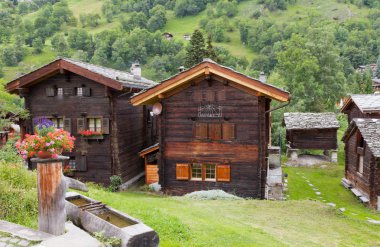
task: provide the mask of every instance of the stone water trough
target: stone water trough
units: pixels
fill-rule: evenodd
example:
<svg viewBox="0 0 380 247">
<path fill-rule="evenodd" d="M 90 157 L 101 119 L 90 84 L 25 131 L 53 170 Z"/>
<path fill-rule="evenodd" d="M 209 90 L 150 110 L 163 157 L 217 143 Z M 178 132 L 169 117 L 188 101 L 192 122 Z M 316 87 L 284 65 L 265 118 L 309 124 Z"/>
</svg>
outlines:
<svg viewBox="0 0 380 247">
<path fill-rule="evenodd" d="M 68 219 L 72 221 L 74 224 L 91 233 L 98 232 L 102 232 L 106 238 L 115 237 L 121 239 L 121 246 L 128 246 L 154 247 L 159 245 L 159 237 L 155 231 L 138 220 L 122 212 L 116 210 L 90 198 L 75 192 L 68 192 L 66 195 L 66 211 Z"/>
</svg>

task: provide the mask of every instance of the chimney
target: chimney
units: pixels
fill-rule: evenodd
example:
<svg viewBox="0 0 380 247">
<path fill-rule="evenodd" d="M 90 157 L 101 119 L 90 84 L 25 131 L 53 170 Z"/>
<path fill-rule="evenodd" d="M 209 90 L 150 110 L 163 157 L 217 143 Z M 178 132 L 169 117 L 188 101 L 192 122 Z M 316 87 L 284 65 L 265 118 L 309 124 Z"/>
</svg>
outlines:
<svg viewBox="0 0 380 247">
<path fill-rule="evenodd" d="M 178 71 L 181 72 L 182 72 L 186 69 L 185 68 L 184 66 L 180 66 L 179 68 L 178 66 Z"/>
<path fill-rule="evenodd" d="M 266 83 L 266 79 L 265 74 L 264 72 L 260 72 L 259 80 L 262 82 Z"/>
<path fill-rule="evenodd" d="M 130 70 L 133 75 L 135 79 L 141 79 L 141 68 L 139 62 L 135 61 L 137 62 L 132 63 Z"/>
</svg>

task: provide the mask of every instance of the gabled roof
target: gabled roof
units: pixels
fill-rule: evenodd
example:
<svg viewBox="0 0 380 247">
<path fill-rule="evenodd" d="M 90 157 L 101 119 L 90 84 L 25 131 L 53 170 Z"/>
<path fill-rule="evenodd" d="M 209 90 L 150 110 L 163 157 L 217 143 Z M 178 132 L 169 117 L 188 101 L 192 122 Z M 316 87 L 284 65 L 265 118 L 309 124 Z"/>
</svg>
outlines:
<svg viewBox="0 0 380 247">
<path fill-rule="evenodd" d="M 156 83 L 150 80 L 141 77 L 137 78 L 133 75 L 126 72 L 91 64 L 66 58 L 59 58 L 27 74 L 21 76 L 8 83 L 6 86 L 7 90 L 12 93 L 18 89 L 28 87 L 42 80 L 50 77 L 65 70 L 69 71 L 105 85 L 120 91 L 124 88 L 131 88 L 144 89 L 156 85 Z"/>
<path fill-rule="evenodd" d="M 340 127 L 340 125 L 337 119 L 335 114 L 330 112 L 325 113 L 284 113 L 284 121 L 286 129 L 292 130 L 299 129 L 299 130 L 304 129 L 336 129 Z"/>
<path fill-rule="evenodd" d="M 265 96 L 269 98 L 277 100 L 281 102 L 285 102 L 289 100 L 289 92 L 288 92 L 276 87 L 240 73 L 230 68 L 220 65 L 209 59 L 204 59 L 204 61 L 182 72 L 177 74 L 170 78 L 163 81 L 157 85 L 142 91 L 132 97 L 131 101 L 133 105 L 145 105 L 152 104 L 158 101 L 159 99 L 168 95 L 172 95 L 172 93 L 190 83 L 195 79 L 205 76 L 218 76 L 225 79 L 227 81 L 237 84 L 240 88 L 244 88 L 255 92 L 259 95 Z"/>
<path fill-rule="evenodd" d="M 347 109 L 353 104 L 355 104 L 359 109 L 362 113 L 367 113 L 380 112 L 380 94 L 353 94 L 349 99 L 343 106 L 341 110 L 341 112 L 346 112 Z"/>
<path fill-rule="evenodd" d="M 354 118 L 351 122 L 344 135 L 342 139 L 344 141 L 345 141 L 353 134 L 354 134 L 356 129 L 360 129 L 359 130 L 363 138 L 367 144 L 372 153 L 376 158 L 380 158 L 380 119 L 372 119 Z"/>
</svg>

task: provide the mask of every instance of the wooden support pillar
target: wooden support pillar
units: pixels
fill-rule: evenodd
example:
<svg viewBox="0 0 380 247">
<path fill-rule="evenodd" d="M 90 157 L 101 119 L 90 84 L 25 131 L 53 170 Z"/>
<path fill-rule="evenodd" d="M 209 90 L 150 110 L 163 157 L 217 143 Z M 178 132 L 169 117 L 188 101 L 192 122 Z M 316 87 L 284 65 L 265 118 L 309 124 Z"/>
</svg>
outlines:
<svg viewBox="0 0 380 247">
<path fill-rule="evenodd" d="M 33 158 L 32 162 L 37 164 L 37 176 L 38 198 L 38 216 L 39 230 L 48 233 L 55 235 L 62 235 L 65 231 L 66 212 L 65 209 L 65 200 L 66 186 L 64 177 L 62 171 L 63 162 L 70 157 L 60 156 L 55 159 L 45 159 Z"/>
</svg>

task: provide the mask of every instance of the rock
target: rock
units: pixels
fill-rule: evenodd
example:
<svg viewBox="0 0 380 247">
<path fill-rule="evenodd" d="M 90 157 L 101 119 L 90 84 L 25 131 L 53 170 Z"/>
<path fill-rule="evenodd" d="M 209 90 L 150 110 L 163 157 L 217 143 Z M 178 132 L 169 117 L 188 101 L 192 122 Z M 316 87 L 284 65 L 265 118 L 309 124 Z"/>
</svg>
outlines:
<svg viewBox="0 0 380 247">
<path fill-rule="evenodd" d="M 64 175 L 64 178 L 66 182 L 66 184 L 69 188 L 81 191 L 87 192 L 89 191 L 87 186 L 83 183 L 75 179 L 69 177 L 65 177 Z"/>
<path fill-rule="evenodd" d="M 150 189 L 156 192 L 162 191 L 161 190 L 161 186 L 157 181 L 156 183 L 150 184 L 149 187 Z"/>
<path fill-rule="evenodd" d="M 328 205 L 332 207 L 336 207 L 336 204 L 334 203 L 328 202 L 330 203 L 325 203 Z"/>
<path fill-rule="evenodd" d="M 30 243 L 30 242 L 26 240 L 22 240 L 17 244 L 20 246 L 27 247 Z"/>
<path fill-rule="evenodd" d="M 368 220 L 368 222 L 373 224 L 380 225 L 380 221 L 379 220 L 375 220 L 371 219 L 372 220 Z"/>
<path fill-rule="evenodd" d="M 347 210 L 344 208 L 339 208 L 339 211 L 344 212 Z"/>
<path fill-rule="evenodd" d="M 17 238 L 13 238 L 8 241 L 11 243 L 17 243 L 21 240 Z"/>
<path fill-rule="evenodd" d="M 96 239 L 83 230 L 77 227 L 70 222 L 66 222 L 66 229 L 68 231 L 64 234 L 44 241 L 39 245 L 42 247 L 68 247 L 66 246 L 75 247 L 99 247 L 103 245 Z"/>
<path fill-rule="evenodd" d="M 315 192 L 316 195 L 321 195 L 321 192 Z"/>
<path fill-rule="evenodd" d="M 314 187 L 314 185 L 310 183 L 308 184 L 310 187 Z"/>
</svg>

